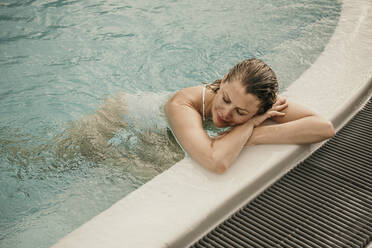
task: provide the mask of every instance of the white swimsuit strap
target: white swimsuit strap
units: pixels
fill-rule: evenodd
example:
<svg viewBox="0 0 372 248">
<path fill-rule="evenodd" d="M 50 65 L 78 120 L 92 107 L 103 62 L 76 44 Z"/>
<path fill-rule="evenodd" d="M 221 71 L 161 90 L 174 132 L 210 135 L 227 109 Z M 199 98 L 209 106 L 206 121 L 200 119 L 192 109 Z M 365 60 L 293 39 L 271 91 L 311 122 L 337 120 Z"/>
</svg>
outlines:
<svg viewBox="0 0 372 248">
<path fill-rule="evenodd" d="M 205 120 L 205 99 L 206 85 L 203 85 L 202 98 L 202 113 L 203 123 Z"/>
</svg>

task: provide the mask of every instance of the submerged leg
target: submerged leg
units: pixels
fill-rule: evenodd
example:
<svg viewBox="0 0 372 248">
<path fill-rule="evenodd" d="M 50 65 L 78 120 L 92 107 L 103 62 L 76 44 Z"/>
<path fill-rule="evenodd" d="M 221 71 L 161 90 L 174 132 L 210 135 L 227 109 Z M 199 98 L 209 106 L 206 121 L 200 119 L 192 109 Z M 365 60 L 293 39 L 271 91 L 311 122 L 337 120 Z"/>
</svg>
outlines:
<svg viewBox="0 0 372 248">
<path fill-rule="evenodd" d="M 70 127 L 58 138 L 57 142 L 58 152 L 66 159 L 70 159 L 77 155 L 81 155 L 86 159 L 96 162 L 120 166 L 126 171 L 134 176 L 139 178 L 145 182 L 168 168 L 180 160 L 184 157 L 184 153 L 175 140 L 171 132 L 164 127 L 160 129 L 155 127 L 146 129 L 130 126 L 124 121 L 124 117 L 127 113 L 128 108 L 125 102 L 125 94 L 119 94 L 115 96 L 105 99 L 104 103 L 94 114 L 88 115 L 77 121 L 72 123 Z M 119 143 L 112 142 L 112 137 L 119 135 Z M 137 113 L 129 113 L 132 115 Z"/>
<path fill-rule="evenodd" d="M 57 150 L 60 155 L 67 158 L 71 158 L 71 156 L 75 156 L 77 152 L 89 159 L 96 161 L 100 161 L 106 159 L 106 152 L 109 147 L 108 141 L 112 138 L 117 131 L 127 126 L 122 116 L 126 113 L 126 107 L 124 94 L 119 94 L 112 97 L 106 98 L 102 106 L 93 114 L 85 116 L 81 119 L 75 122 L 70 123 L 70 127 L 65 130 L 64 133 L 57 137 L 56 144 L 57 142 Z"/>
</svg>

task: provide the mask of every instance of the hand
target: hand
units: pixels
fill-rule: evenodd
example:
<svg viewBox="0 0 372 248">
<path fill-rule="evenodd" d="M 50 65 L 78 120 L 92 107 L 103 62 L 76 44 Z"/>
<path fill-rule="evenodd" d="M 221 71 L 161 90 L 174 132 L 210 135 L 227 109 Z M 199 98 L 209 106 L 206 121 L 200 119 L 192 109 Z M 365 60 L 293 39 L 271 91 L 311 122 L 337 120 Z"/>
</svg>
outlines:
<svg viewBox="0 0 372 248">
<path fill-rule="evenodd" d="M 285 114 L 284 112 L 280 112 L 282 111 L 288 107 L 288 105 L 285 98 L 281 97 L 278 97 L 277 101 L 273 104 L 272 108 L 271 108 L 261 115 L 257 115 L 253 117 L 250 121 L 253 123 L 254 127 L 256 127 L 262 124 L 266 119 L 274 117 L 284 116 Z"/>
<path fill-rule="evenodd" d="M 281 111 L 288 107 L 288 104 L 286 102 L 286 98 L 279 96 L 278 96 L 276 101 L 273 105 L 271 109 L 275 108 L 276 107 L 278 108 L 276 109 L 277 111 Z"/>
</svg>

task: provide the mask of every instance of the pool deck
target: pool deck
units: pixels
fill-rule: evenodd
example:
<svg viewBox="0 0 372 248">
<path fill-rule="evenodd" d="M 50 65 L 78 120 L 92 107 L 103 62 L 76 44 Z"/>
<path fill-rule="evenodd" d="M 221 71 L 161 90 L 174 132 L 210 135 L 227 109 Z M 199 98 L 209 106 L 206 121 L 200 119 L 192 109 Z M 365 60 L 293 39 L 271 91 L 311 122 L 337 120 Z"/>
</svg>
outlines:
<svg viewBox="0 0 372 248">
<path fill-rule="evenodd" d="M 234 165 L 223 175 L 214 174 L 204 169 L 189 158 L 184 159 L 116 203 L 110 208 L 95 217 L 59 241 L 53 248 L 87 247 L 91 248 L 100 247 L 110 248 L 117 247 L 184 247 L 192 243 L 213 227 L 222 219 L 248 202 L 292 168 L 298 162 L 303 160 L 322 144 L 308 145 L 263 145 L 247 148 L 242 153 Z M 339 23 L 330 41 L 323 52 L 311 67 L 284 92 L 284 96 L 310 108 L 331 121 L 338 130 L 360 109 L 372 94 L 372 2 L 368 0 L 344 0 Z"/>
</svg>

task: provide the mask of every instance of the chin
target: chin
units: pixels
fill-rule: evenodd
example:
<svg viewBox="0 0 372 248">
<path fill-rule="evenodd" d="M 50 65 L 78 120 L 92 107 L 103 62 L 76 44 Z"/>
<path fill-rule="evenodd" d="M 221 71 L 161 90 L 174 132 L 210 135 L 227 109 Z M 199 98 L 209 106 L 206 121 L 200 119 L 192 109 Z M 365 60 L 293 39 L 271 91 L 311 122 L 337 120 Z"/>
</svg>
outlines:
<svg viewBox="0 0 372 248">
<path fill-rule="evenodd" d="M 227 125 L 222 125 L 224 124 L 214 122 L 214 125 L 219 128 L 223 128 L 229 126 Z"/>
<path fill-rule="evenodd" d="M 212 119 L 215 126 L 219 128 L 229 127 L 227 126 L 229 126 L 228 123 L 222 123 L 217 120 L 215 120 L 217 119 L 213 117 Z"/>
<path fill-rule="evenodd" d="M 225 123 L 223 123 L 219 121 L 218 122 L 217 113 L 216 115 L 215 111 L 212 110 L 212 120 L 215 126 L 219 128 L 222 128 L 230 126 L 228 124 L 228 123 L 223 122 Z"/>
</svg>

